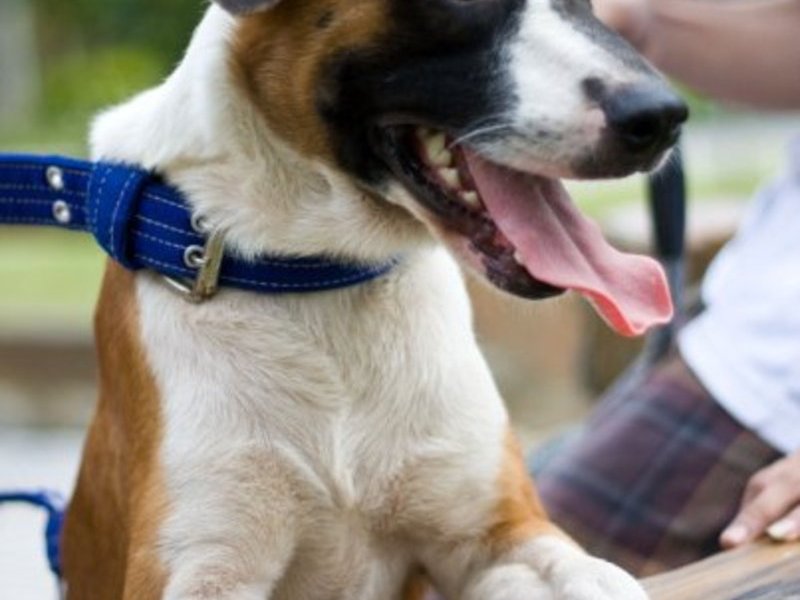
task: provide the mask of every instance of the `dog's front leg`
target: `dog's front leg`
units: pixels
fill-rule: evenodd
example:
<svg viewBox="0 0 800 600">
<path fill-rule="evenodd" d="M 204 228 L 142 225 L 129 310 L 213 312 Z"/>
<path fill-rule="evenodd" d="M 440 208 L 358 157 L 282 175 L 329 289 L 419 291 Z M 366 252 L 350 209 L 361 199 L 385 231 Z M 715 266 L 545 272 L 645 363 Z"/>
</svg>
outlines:
<svg viewBox="0 0 800 600">
<path fill-rule="evenodd" d="M 639 584 L 628 574 L 611 563 L 589 556 L 553 524 L 549 520 L 528 477 L 522 457 L 513 439 L 509 437 L 499 478 L 486 489 L 492 489 L 491 498 L 469 498 L 466 502 L 476 502 L 476 506 L 490 507 L 488 513 L 476 527 L 476 535 L 460 539 L 438 540 L 427 546 L 426 555 L 423 561 L 432 576 L 449 600 L 646 600 L 647 596 Z"/>
<path fill-rule="evenodd" d="M 275 547 L 270 555 L 263 552 L 248 554 L 248 549 L 210 543 L 186 549 L 182 554 L 181 563 L 170 578 L 164 596 L 164 600 L 264 600 L 270 598 L 276 585 L 284 572 L 292 551 L 291 545 L 281 548 Z"/>
<path fill-rule="evenodd" d="M 283 577 L 293 557 L 297 543 L 297 504 L 294 488 L 280 462 L 264 451 L 249 451 L 237 452 L 208 464 L 183 464 L 174 477 L 172 511 L 165 523 L 159 543 L 169 574 L 163 600 L 268 600 Z"/>
</svg>

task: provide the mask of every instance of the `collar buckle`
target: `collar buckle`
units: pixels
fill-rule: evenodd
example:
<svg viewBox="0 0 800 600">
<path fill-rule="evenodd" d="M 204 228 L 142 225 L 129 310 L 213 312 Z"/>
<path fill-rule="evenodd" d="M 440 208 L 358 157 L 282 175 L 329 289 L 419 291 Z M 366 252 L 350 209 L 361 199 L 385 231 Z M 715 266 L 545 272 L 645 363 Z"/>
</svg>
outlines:
<svg viewBox="0 0 800 600">
<path fill-rule="evenodd" d="M 188 268 L 198 271 L 194 280 L 163 275 L 162 278 L 169 288 L 187 301 L 194 304 L 200 304 L 214 297 L 219 289 L 219 281 L 222 262 L 224 255 L 224 232 L 216 231 L 210 234 L 204 247 L 197 245 L 187 247 L 184 253 L 184 262 Z"/>
</svg>

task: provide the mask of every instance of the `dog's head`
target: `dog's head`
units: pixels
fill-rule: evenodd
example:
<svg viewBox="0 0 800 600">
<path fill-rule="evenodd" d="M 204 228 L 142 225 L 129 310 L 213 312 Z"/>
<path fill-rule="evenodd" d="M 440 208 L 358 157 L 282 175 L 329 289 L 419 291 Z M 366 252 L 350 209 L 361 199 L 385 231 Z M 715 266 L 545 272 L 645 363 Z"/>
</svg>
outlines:
<svg viewBox="0 0 800 600">
<path fill-rule="evenodd" d="M 467 263 L 500 288 L 525 297 L 547 297 L 570 287 L 587 295 L 619 332 L 633 333 L 670 316 L 669 299 L 660 272 L 649 260 L 617 254 L 573 207 L 558 178 L 616 177 L 657 167 L 676 140 L 688 110 L 664 81 L 622 40 L 594 19 L 589 0 L 216 0 L 239 18 L 234 39 L 233 68 L 272 130 L 300 152 L 322 160 L 346 174 L 357 186 L 403 206 L 423 221 Z"/>
</svg>

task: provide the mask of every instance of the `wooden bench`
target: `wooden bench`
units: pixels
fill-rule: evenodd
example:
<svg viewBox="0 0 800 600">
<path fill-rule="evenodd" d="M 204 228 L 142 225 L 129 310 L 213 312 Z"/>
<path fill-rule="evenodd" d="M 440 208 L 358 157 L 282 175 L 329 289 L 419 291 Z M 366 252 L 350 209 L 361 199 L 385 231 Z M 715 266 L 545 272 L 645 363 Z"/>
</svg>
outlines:
<svg viewBox="0 0 800 600">
<path fill-rule="evenodd" d="M 725 553 L 672 572 L 647 579 L 643 582 L 653 600 L 800 600 L 800 544 L 772 544 L 765 542 L 745 548 Z"/>
</svg>

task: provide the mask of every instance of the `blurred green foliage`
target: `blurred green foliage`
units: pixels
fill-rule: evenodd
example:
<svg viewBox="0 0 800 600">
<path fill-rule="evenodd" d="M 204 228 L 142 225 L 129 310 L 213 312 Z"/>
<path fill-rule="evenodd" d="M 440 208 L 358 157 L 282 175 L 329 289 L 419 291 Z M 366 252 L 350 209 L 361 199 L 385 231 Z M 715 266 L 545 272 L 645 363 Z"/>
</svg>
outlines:
<svg viewBox="0 0 800 600">
<path fill-rule="evenodd" d="M 58 59 L 57 64 L 43 73 L 43 89 L 40 118 L 56 126 L 65 121 L 71 121 L 77 117 L 81 119 L 103 105 L 119 101 L 133 93 L 151 85 L 160 78 L 165 69 L 160 55 L 149 48 L 130 45 L 116 45 L 99 48 L 89 53 L 69 53 Z"/>
<path fill-rule="evenodd" d="M 36 149 L 40 146 L 54 146 L 60 151 L 81 152 L 89 120 L 96 111 L 157 83 L 165 77 L 179 60 L 206 5 L 203 0 L 74 0 L 67 2 L 56 0 L 30 0 L 35 16 L 37 49 L 39 58 L 41 93 L 30 122 L 10 122 L 0 134 L 3 147 L 16 147 L 20 149 Z"/>
<path fill-rule="evenodd" d="M 193 26 L 199 19 L 205 6 L 204 0 L 73 0 L 66 2 L 59 0 L 32 0 L 36 11 L 42 50 L 47 54 L 69 52 L 77 50 L 93 51 L 105 47 L 119 45 L 127 46 L 134 44 L 148 52 L 161 56 L 165 65 L 175 62 L 180 56 Z"/>
</svg>

